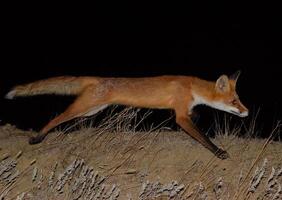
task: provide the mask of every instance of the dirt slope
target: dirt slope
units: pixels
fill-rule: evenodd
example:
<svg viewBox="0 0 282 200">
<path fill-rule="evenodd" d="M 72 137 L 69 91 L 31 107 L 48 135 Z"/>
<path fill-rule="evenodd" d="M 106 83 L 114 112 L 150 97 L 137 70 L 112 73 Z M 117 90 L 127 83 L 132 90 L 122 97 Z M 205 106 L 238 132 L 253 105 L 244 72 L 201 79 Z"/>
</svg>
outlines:
<svg viewBox="0 0 282 200">
<path fill-rule="evenodd" d="M 27 136 L 35 133 L 22 131 L 10 125 L 0 127 L 0 196 L 5 199 L 150 199 L 274 199 L 281 199 L 282 163 L 282 143 L 272 141 L 261 155 L 260 153 L 266 140 L 252 139 L 242 139 L 232 136 L 223 136 L 215 138 L 215 142 L 228 150 L 231 158 L 223 161 L 216 158 L 208 151 L 182 132 L 163 131 L 145 132 L 109 132 L 105 129 L 84 129 L 66 134 L 59 132 L 51 133 L 43 143 L 36 145 L 29 145 Z"/>
</svg>

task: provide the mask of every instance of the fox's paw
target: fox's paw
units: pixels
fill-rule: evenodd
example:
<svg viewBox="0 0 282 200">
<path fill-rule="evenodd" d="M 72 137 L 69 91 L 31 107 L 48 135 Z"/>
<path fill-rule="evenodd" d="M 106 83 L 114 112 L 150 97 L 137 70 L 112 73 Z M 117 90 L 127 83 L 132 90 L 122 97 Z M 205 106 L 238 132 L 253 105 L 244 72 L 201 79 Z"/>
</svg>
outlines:
<svg viewBox="0 0 282 200">
<path fill-rule="evenodd" d="M 37 144 L 41 142 L 43 142 L 41 141 L 45 138 L 41 136 L 36 136 L 34 137 L 30 137 L 29 140 L 29 144 Z"/>
<path fill-rule="evenodd" d="M 230 157 L 228 153 L 226 153 L 228 152 L 221 149 L 218 149 L 216 153 L 216 155 L 218 158 L 223 160 L 229 158 Z"/>
</svg>

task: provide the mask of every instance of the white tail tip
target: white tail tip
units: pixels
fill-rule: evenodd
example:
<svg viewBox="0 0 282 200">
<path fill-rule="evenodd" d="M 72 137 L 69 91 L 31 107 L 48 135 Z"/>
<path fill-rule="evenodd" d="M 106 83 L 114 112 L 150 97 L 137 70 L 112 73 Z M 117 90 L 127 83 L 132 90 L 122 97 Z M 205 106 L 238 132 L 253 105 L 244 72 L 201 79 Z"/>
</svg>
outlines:
<svg viewBox="0 0 282 200">
<path fill-rule="evenodd" d="M 16 91 L 14 90 L 12 90 L 6 94 L 5 97 L 7 99 L 13 99 L 15 97 L 16 93 Z"/>
</svg>

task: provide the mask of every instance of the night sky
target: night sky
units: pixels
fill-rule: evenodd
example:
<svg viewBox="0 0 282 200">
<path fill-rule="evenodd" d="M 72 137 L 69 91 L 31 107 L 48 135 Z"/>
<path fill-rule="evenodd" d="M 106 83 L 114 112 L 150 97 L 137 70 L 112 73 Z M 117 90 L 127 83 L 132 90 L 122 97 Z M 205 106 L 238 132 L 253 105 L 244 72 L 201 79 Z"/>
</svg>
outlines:
<svg viewBox="0 0 282 200">
<path fill-rule="evenodd" d="M 5 18 L 1 31 L 4 32 L 1 61 L 2 71 L 0 75 L 1 94 L 2 98 L 10 88 L 16 85 L 54 76 L 68 75 L 81 76 L 92 76 L 137 77 L 163 75 L 191 75 L 214 81 L 222 74 L 230 75 L 240 69 L 242 73 L 239 79 L 237 91 L 242 102 L 250 109 L 251 115 L 259 111 L 258 128 L 263 128 L 264 135 L 272 128 L 276 121 L 282 118 L 282 104 L 281 85 L 282 81 L 281 26 L 281 19 L 274 6 L 270 8 L 265 7 L 242 9 L 222 9 L 215 10 L 210 7 L 196 9 L 182 5 L 173 6 L 169 5 L 114 5 L 81 6 L 71 5 L 46 5 L 46 10 L 32 9 L 13 8 Z M 73 97 L 41 96 L 37 97 L 19 98 L 12 101 L 1 98 L 0 103 L 0 116 L 1 124 L 10 123 L 24 129 L 30 128 L 38 130 L 49 120 L 62 111 L 73 101 Z M 207 108 L 199 108 L 200 117 L 199 121 L 205 131 L 213 122 L 214 110 Z M 168 111 L 161 111 L 155 110 L 152 121 L 160 116 L 169 117 L 172 113 Z"/>
</svg>

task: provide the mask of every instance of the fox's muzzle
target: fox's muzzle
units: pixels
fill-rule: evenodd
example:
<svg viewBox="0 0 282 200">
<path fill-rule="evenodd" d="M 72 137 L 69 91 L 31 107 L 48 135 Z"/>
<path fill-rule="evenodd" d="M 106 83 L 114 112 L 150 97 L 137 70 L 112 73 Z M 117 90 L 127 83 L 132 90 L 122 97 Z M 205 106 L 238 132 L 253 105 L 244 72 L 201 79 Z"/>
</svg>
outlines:
<svg viewBox="0 0 282 200">
<path fill-rule="evenodd" d="M 248 115 L 248 111 L 244 111 L 240 113 L 239 116 L 242 117 L 247 117 Z"/>
<path fill-rule="evenodd" d="M 240 102 L 239 103 L 239 114 L 237 114 L 241 117 L 247 117 L 249 113 L 247 108 Z"/>
</svg>

